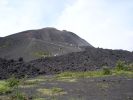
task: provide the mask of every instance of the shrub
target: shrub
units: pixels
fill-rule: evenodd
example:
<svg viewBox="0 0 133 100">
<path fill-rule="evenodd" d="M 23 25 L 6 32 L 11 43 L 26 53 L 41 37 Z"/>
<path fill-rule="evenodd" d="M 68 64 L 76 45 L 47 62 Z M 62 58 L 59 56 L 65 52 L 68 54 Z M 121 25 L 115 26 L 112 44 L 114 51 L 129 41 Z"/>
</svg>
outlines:
<svg viewBox="0 0 133 100">
<path fill-rule="evenodd" d="M 9 79 L 7 81 L 8 86 L 13 88 L 14 87 L 19 85 L 19 80 L 17 79 L 13 76 L 14 77 L 12 77 Z"/>
<path fill-rule="evenodd" d="M 129 64 L 128 67 L 128 71 L 133 71 L 133 63 L 131 64 Z"/>
<path fill-rule="evenodd" d="M 103 67 L 103 75 L 107 75 L 111 74 L 111 72 L 110 68 L 106 67 Z"/>
<path fill-rule="evenodd" d="M 0 94 L 5 94 L 11 92 L 11 88 L 9 87 L 8 86 L 6 82 L 4 81 L 0 81 Z"/>
<path fill-rule="evenodd" d="M 126 68 L 126 65 L 124 61 L 118 61 L 116 64 L 116 70 L 118 71 L 122 70 L 126 70 L 127 66 Z"/>
<path fill-rule="evenodd" d="M 12 92 L 11 91 L 11 89 L 7 86 L 4 86 L 0 87 L 0 94 L 4 94 Z"/>
</svg>

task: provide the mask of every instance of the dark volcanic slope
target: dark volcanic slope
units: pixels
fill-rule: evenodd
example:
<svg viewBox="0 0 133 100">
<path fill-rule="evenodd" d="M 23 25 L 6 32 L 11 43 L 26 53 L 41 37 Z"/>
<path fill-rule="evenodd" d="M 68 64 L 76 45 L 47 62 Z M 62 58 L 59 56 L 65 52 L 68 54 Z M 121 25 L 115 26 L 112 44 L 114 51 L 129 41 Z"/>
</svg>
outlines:
<svg viewBox="0 0 133 100">
<path fill-rule="evenodd" d="M 71 32 L 67 31 L 61 31 L 54 28 L 43 28 L 45 29 L 35 30 L 31 30 L 22 32 L 12 35 L 6 37 L 0 38 L 0 57 L 5 58 L 15 58 L 15 59 L 19 57 L 23 57 L 26 61 L 28 61 L 39 58 L 45 56 L 50 56 L 66 54 L 68 53 L 81 51 L 82 50 L 81 46 L 92 46 L 84 40 L 79 37 L 75 34 Z"/>
<path fill-rule="evenodd" d="M 54 73 L 62 71 L 79 71 L 94 70 L 99 69 L 104 66 L 106 66 L 113 67 L 116 63 L 119 60 L 126 61 L 128 63 L 133 63 L 133 53 L 127 51 L 117 50 L 102 49 L 98 48 L 93 48 L 89 47 L 84 51 L 69 54 L 56 57 L 49 58 L 45 58 L 39 59 L 31 62 L 29 63 L 36 67 L 40 69 L 40 73 Z"/>
<path fill-rule="evenodd" d="M 22 61 L 16 61 L 10 60 L 0 59 L 0 77 L 1 79 L 8 78 L 13 74 L 17 76 L 17 77 L 21 77 L 25 75 L 33 76 L 41 74 L 52 74 L 59 73 L 63 71 L 79 71 L 94 70 L 102 68 L 104 66 L 106 66 L 113 67 L 118 60 L 126 61 L 128 63 L 133 63 L 133 53 L 127 51 L 117 50 L 112 50 L 96 48 L 94 48 L 90 47 L 84 51 L 72 53 L 60 56 L 45 58 L 43 58 L 31 61 L 26 63 Z"/>
</svg>

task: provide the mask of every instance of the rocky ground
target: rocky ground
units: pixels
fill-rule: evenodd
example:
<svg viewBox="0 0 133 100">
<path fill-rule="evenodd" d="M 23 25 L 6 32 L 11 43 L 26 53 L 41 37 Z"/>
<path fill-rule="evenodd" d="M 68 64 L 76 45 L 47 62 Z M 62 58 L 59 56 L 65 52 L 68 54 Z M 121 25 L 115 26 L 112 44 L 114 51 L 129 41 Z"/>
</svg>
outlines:
<svg viewBox="0 0 133 100">
<path fill-rule="evenodd" d="M 32 82 L 38 79 L 37 83 L 30 85 L 25 85 L 20 86 L 20 91 L 30 98 L 32 100 L 133 100 L 133 90 L 132 83 L 133 85 L 133 80 L 132 78 L 120 77 L 113 77 L 115 76 L 96 78 L 88 78 L 74 79 L 60 80 L 56 80 L 51 77 L 52 76 L 47 76 L 47 80 L 46 81 L 46 77 L 37 78 L 37 79 L 33 78 L 29 79 L 29 81 L 33 81 Z M 47 91 L 38 91 L 41 89 L 50 89 L 53 88 L 59 88 L 63 90 L 61 91 L 55 91 L 58 93 L 51 93 Z M 2 99 L 0 100 L 4 100 L 6 99 Z"/>
<path fill-rule="evenodd" d="M 36 76 L 34 75 L 38 74 L 38 69 L 33 66 L 32 66 L 29 64 L 27 64 L 22 61 L 16 61 L 12 59 L 13 60 L 8 60 L 0 58 L 0 79 L 5 79 L 9 78 L 13 76 L 20 77 L 24 77 L 25 75 L 30 76 Z"/>
<path fill-rule="evenodd" d="M 20 77 L 27 76 L 32 77 L 34 76 L 44 74 L 42 75 L 54 74 L 66 71 L 81 71 L 94 70 L 98 70 L 102 68 L 103 66 L 107 66 L 111 68 L 113 68 L 118 60 L 124 61 L 127 63 L 133 63 L 133 53 L 128 51 L 118 50 L 113 50 L 97 48 L 91 48 L 86 48 L 86 50 L 81 52 L 72 53 L 60 56 L 44 58 L 42 58 L 28 62 L 24 62 L 24 60 L 22 59 L 14 60 L 12 59 L 8 60 L 0 58 L 0 79 L 3 79 L 8 78 L 13 75 L 17 76 L 15 77 Z"/>
<path fill-rule="evenodd" d="M 128 63 L 132 63 L 133 61 L 133 53 L 128 51 L 118 50 L 113 50 L 97 48 L 88 47 L 85 51 L 80 52 L 76 53 L 72 53 L 65 55 L 54 57 L 38 59 L 30 62 L 30 64 L 40 69 L 40 73 L 47 73 L 49 74 L 56 73 L 64 71 L 78 71 L 95 70 L 100 69 L 104 66 L 109 66 L 107 67 L 113 68 L 118 60 L 124 61 Z"/>
</svg>

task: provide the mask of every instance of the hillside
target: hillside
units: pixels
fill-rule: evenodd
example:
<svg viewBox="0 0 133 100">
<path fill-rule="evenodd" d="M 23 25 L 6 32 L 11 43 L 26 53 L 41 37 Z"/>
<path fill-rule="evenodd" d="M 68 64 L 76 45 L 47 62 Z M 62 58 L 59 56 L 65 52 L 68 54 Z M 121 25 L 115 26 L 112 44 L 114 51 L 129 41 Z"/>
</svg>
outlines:
<svg viewBox="0 0 133 100">
<path fill-rule="evenodd" d="M 44 29 L 35 30 L 31 30 L 25 31 L 11 35 L 6 37 L 0 38 L 0 57 L 8 59 L 12 58 L 10 59 L 16 59 L 20 57 L 23 57 L 25 61 L 28 61 L 42 57 L 53 56 L 62 55 L 73 52 L 78 52 L 83 50 L 82 47 L 83 46 L 92 46 L 84 40 L 80 38 L 80 37 L 73 33 L 65 30 L 61 31 L 54 28 L 42 28 Z"/>
<path fill-rule="evenodd" d="M 56 57 L 44 58 L 38 59 L 30 62 L 31 65 L 35 66 L 35 67 L 40 69 L 40 73 L 46 74 L 57 73 L 65 71 L 80 71 L 95 70 L 100 69 L 104 66 L 109 66 L 107 67 L 113 68 L 117 62 L 118 60 L 125 61 L 127 63 L 133 63 L 133 53 L 128 51 L 118 50 L 114 50 L 98 48 L 89 47 L 84 51 L 72 53 L 69 54 Z"/>
<path fill-rule="evenodd" d="M 12 60 L 0 59 L 0 77 L 1 79 L 8 78 L 13 75 L 17 76 L 18 77 L 22 77 L 26 75 L 27 76 L 32 77 L 38 75 L 43 75 L 54 74 L 67 71 L 83 71 L 98 70 L 102 68 L 103 66 L 107 66 L 111 68 L 113 68 L 118 60 L 124 61 L 127 63 L 133 63 L 133 53 L 128 51 L 118 50 L 113 50 L 97 48 L 90 47 L 85 50 L 86 51 L 77 52 L 59 56 L 53 57 L 42 58 L 28 62 L 21 61 L 17 60 Z"/>
</svg>

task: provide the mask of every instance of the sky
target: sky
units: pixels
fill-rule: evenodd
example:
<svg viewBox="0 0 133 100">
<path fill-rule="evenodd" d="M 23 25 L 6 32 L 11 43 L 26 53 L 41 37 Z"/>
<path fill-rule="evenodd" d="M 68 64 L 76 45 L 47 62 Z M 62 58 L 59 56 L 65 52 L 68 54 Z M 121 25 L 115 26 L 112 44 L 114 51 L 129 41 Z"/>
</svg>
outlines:
<svg viewBox="0 0 133 100">
<path fill-rule="evenodd" d="M 0 37 L 6 36 L 15 33 L 27 30 L 34 29 L 38 29 L 48 27 L 54 27 L 60 30 L 67 30 L 75 33 L 79 36 L 87 41 L 92 45 L 95 47 L 105 48 L 112 49 L 121 49 L 126 50 L 133 51 L 133 0 L 0 0 Z"/>
</svg>

